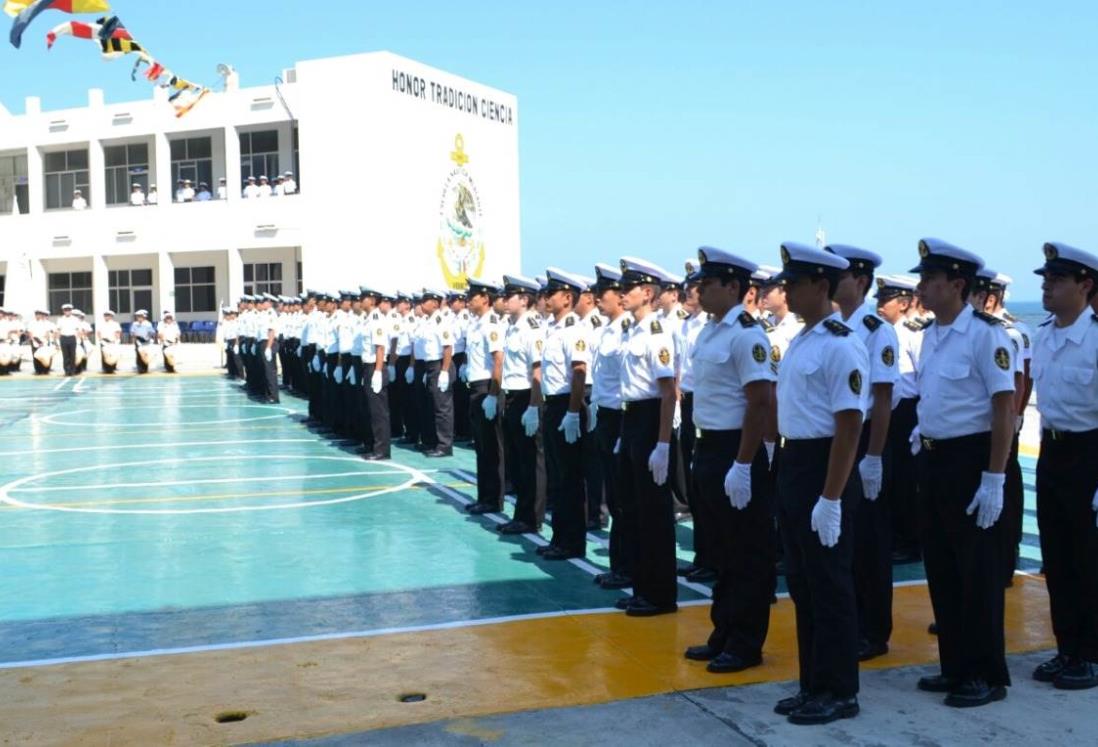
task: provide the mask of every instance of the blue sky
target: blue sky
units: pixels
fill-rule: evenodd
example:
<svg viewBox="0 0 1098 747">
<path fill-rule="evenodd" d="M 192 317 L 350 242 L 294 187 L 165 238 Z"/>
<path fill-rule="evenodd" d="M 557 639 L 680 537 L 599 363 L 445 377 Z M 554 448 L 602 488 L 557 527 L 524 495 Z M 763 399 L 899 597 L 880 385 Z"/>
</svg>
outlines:
<svg viewBox="0 0 1098 747">
<path fill-rule="evenodd" d="M 263 84 L 297 60 L 384 48 L 514 93 L 520 98 L 523 270 L 535 274 L 549 262 L 590 274 L 593 258 L 612 261 L 625 254 L 648 257 L 676 271 L 699 244 L 711 244 L 775 265 L 781 240 L 811 241 L 820 218 L 830 240 L 872 248 L 884 256 L 888 272 L 911 268 L 919 236 L 939 236 L 984 255 L 988 264 L 1017 278 L 1016 299 L 1036 299 L 1041 242 L 1060 239 L 1098 252 L 1098 98 L 1096 92 L 1098 4 L 997 2 L 674 2 L 427 2 L 195 0 L 113 0 L 113 7 L 137 38 L 185 75 L 211 80 L 216 62 L 229 61 L 240 71 L 243 85 Z M 83 105 L 88 87 L 104 87 L 111 102 L 146 97 L 146 87 L 129 82 L 127 63 L 101 63 L 71 42 L 47 54 L 40 37 L 63 17 L 52 13 L 29 31 L 22 53 L 3 45 L 0 101 L 18 113 L 26 95 L 40 95 L 46 108 Z"/>
</svg>

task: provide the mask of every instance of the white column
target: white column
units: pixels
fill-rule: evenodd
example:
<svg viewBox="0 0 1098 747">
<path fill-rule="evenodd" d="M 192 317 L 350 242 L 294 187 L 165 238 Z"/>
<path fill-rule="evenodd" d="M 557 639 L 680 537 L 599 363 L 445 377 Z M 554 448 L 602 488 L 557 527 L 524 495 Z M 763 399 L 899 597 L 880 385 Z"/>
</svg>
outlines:
<svg viewBox="0 0 1098 747">
<path fill-rule="evenodd" d="M 174 198 L 175 185 L 171 180 L 171 160 L 170 143 L 168 137 L 165 133 L 159 132 L 154 135 L 154 172 L 149 184 L 156 184 L 158 189 L 158 207 L 165 207 L 171 204 Z"/>
<path fill-rule="evenodd" d="M 28 199 L 29 215 L 42 214 L 45 210 L 45 191 L 44 166 L 41 151 L 33 145 L 27 148 L 28 188 Z"/>
<path fill-rule="evenodd" d="M 224 127 L 224 143 L 225 173 L 228 196 L 230 200 L 240 198 L 243 189 L 242 180 L 239 134 L 234 126 Z M 230 255 L 230 267 L 233 260 Z M 237 291 L 237 296 L 243 291 Z"/>
<path fill-rule="evenodd" d="M 100 320 L 104 311 L 109 308 L 109 278 L 106 255 L 92 255 L 93 308 L 94 320 Z"/>
<path fill-rule="evenodd" d="M 101 141 L 92 139 L 88 144 L 89 160 L 89 181 L 91 194 L 88 198 L 90 209 L 100 209 L 106 207 L 106 184 L 104 148 Z"/>
<path fill-rule="evenodd" d="M 244 287 L 243 258 L 240 250 L 235 248 L 227 250 L 228 278 L 228 296 L 226 300 L 227 305 L 235 307 L 237 301 L 244 292 Z"/>
<path fill-rule="evenodd" d="M 157 270 L 156 287 L 154 295 L 155 307 L 149 311 L 157 320 L 165 309 L 169 309 L 175 312 L 174 303 L 175 292 L 174 285 L 174 263 L 169 253 L 161 250 L 157 255 Z"/>
<path fill-rule="evenodd" d="M 278 129 L 279 135 L 279 152 L 280 174 L 288 170 L 294 170 L 293 157 L 292 122 L 279 123 Z M 296 173 L 293 178 L 297 179 L 298 175 Z"/>
</svg>

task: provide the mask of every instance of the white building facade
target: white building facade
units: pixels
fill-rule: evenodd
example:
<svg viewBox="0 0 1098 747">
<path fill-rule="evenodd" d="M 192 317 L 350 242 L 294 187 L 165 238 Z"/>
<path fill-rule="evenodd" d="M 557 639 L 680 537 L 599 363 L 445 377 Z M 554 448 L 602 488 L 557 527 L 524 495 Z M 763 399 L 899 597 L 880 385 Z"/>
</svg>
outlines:
<svg viewBox="0 0 1098 747">
<path fill-rule="evenodd" d="M 386 52 L 300 62 L 282 74 L 282 84 L 241 89 L 230 75 L 224 92 L 211 93 L 179 120 L 159 88 L 151 100 L 107 105 L 100 90 L 90 90 L 88 107 L 43 113 L 38 99 L 30 98 L 19 116 L 0 106 L 0 305 L 26 315 L 43 305 L 56 314 L 65 302 L 96 315 L 111 307 L 125 323 L 141 307 L 156 317 L 169 308 L 184 322 L 216 320 L 221 304 L 233 304 L 244 293 L 296 294 L 307 288 L 333 290 L 363 284 L 394 290 L 431 286 L 460 288 L 468 275 L 495 277 L 520 269 L 518 113 L 516 97 Z M 292 171 L 297 194 L 244 199 L 241 192 L 248 176 L 274 176 Z M 174 193 L 179 179 L 208 183 L 212 200 L 177 202 Z M 145 193 L 157 185 L 157 205 L 131 205 L 132 184 Z M 74 210 L 74 190 L 80 189 L 87 208 Z M 224 179 L 228 198 L 216 199 L 219 180 Z"/>
</svg>

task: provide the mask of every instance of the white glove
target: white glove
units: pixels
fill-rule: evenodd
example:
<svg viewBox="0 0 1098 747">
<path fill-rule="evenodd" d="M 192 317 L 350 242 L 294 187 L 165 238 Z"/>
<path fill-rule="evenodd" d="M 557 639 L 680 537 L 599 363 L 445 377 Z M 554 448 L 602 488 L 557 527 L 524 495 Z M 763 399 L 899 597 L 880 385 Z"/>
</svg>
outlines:
<svg viewBox="0 0 1098 747">
<path fill-rule="evenodd" d="M 326 365 L 321 371 L 322 376 L 326 379 L 328 379 L 328 371 Z"/>
<path fill-rule="evenodd" d="M 774 457 L 776 450 L 776 442 L 772 441 L 764 441 L 763 444 L 767 454 L 768 462 L 768 466 L 773 466 Z"/>
<path fill-rule="evenodd" d="M 300 344 L 297 348 L 296 352 L 296 356 L 300 358 L 302 355 L 303 350 L 303 346 L 301 345 Z"/>
<path fill-rule="evenodd" d="M 494 395 L 486 395 L 482 402 L 482 409 L 486 420 L 491 421 L 495 420 L 497 414 L 498 398 Z"/>
<path fill-rule="evenodd" d="M 444 370 L 439 372 L 438 381 L 438 388 L 439 392 L 444 393 L 449 389 L 450 381 L 450 375 L 448 371 Z"/>
<path fill-rule="evenodd" d="M 428 373 L 427 375 L 426 371 L 422 378 L 422 385 L 426 387 L 427 385 Z"/>
<path fill-rule="evenodd" d="M 272 362 L 272 352 L 270 347 L 264 347 L 264 357 L 267 362 Z"/>
<path fill-rule="evenodd" d="M 458 374 L 459 379 L 463 382 L 468 382 L 468 364 L 464 364 L 460 366 Z"/>
<path fill-rule="evenodd" d="M 396 365 L 388 365 L 387 368 L 388 378 L 389 382 L 395 382 L 397 374 L 396 373 Z"/>
<path fill-rule="evenodd" d="M 588 421 L 587 430 L 590 434 L 595 431 L 597 426 L 597 421 L 598 405 L 592 402 L 588 407 Z"/>
<path fill-rule="evenodd" d="M 921 449 L 921 436 L 919 427 L 915 426 L 909 437 L 909 442 L 911 446 L 911 453 L 913 456 L 918 454 Z"/>
<path fill-rule="evenodd" d="M 353 386 L 356 384 L 356 379 L 355 370 L 352 366 L 348 372 L 348 383 Z"/>
<path fill-rule="evenodd" d="M 1098 490 L 1097 488 L 1092 501 L 1092 508 L 1096 513 L 1096 526 L 1098 526 Z"/>
<path fill-rule="evenodd" d="M 864 496 L 868 501 L 876 501 L 879 496 L 883 480 L 883 465 L 881 457 L 867 454 L 859 464 L 859 471 L 862 481 Z"/>
<path fill-rule="evenodd" d="M 672 426 L 673 430 L 678 430 L 681 425 L 681 406 L 679 402 L 676 402 L 674 411 L 673 416 Z"/>
<path fill-rule="evenodd" d="M 315 372 L 321 372 L 321 363 L 320 359 L 319 354 L 315 354 L 312 360 L 312 367 Z"/>
<path fill-rule="evenodd" d="M 726 475 L 724 482 L 724 489 L 732 507 L 738 510 L 743 510 L 749 505 L 751 498 L 751 465 L 735 461 Z"/>
<path fill-rule="evenodd" d="M 842 510 L 841 501 L 828 499 L 821 496 L 814 507 L 811 516 L 811 529 L 818 534 L 821 544 L 826 547 L 833 547 L 838 543 L 841 533 L 841 526 Z"/>
<path fill-rule="evenodd" d="M 973 500 L 966 509 L 966 514 L 971 515 L 976 512 L 976 523 L 979 528 L 986 529 L 994 525 L 1000 517 L 1003 505 L 1003 494 L 1005 479 L 1005 473 L 990 473 L 986 471 L 982 473 L 981 482 Z"/>
<path fill-rule="evenodd" d="M 558 430 L 563 432 L 566 443 L 573 444 L 579 440 L 581 433 L 580 413 L 568 411 L 564 416 Z"/>
<path fill-rule="evenodd" d="M 343 379 L 342 369 L 341 365 L 335 366 L 333 376 L 335 383 L 341 384 Z"/>
<path fill-rule="evenodd" d="M 669 449 L 669 444 L 664 442 L 658 442 L 648 458 L 648 467 L 653 476 L 654 482 L 658 485 L 663 485 L 667 480 L 670 456 Z"/>
<path fill-rule="evenodd" d="M 620 454 L 621 450 L 621 441 L 620 436 L 616 441 L 612 451 L 614 455 Z"/>
<path fill-rule="evenodd" d="M 1015 418 L 1014 434 L 1019 434 L 1023 426 L 1024 419 L 1024 415 L 1017 415 Z"/>
<path fill-rule="evenodd" d="M 414 381 L 414 371 L 413 367 L 409 366 L 406 370 L 405 375 L 405 380 L 407 385 L 412 385 Z"/>
<path fill-rule="evenodd" d="M 535 436 L 539 427 L 539 413 L 537 407 L 530 405 L 524 412 L 521 418 L 521 422 L 524 428 L 526 436 L 531 438 Z"/>
<path fill-rule="evenodd" d="M 375 394 L 380 394 L 383 386 L 383 377 L 382 372 L 375 370 L 371 376 L 371 391 Z"/>
<path fill-rule="evenodd" d="M 239 344 L 237 344 L 233 346 L 233 351 L 234 355 L 239 355 L 240 351 Z"/>
</svg>

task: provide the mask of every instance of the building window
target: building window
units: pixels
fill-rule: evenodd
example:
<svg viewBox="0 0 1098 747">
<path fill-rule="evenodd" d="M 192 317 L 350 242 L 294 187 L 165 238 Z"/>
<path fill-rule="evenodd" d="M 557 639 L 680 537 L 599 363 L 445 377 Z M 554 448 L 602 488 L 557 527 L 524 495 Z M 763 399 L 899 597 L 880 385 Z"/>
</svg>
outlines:
<svg viewBox="0 0 1098 747">
<path fill-rule="evenodd" d="M 149 170 L 148 145 L 143 143 L 111 146 L 104 148 L 106 171 L 106 200 L 108 205 L 129 204 L 133 184 L 140 184 L 143 193 L 147 194 L 149 185 Z"/>
<path fill-rule="evenodd" d="M 5 298 L 5 281 L 6 279 L 4 275 L 0 275 L 0 307 L 3 307 L 4 302 Z"/>
<path fill-rule="evenodd" d="M 73 273 L 48 273 L 48 280 L 49 309 L 52 315 L 60 315 L 62 305 L 71 304 L 78 309 L 91 310 L 92 306 L 92 272 L 75 272 Z"/>
<path fill-rule="evenodd" d="M 242 179 L 246 180 L 250 177 L 268 176 L 272 181 L 279 173 L 278 134 L 276 130 L 245 133 L 240 133 L 240 143 Z"/>
<path fill-rule="evenodd" d="M 267 293 L 278 295 L 282 295 L 282 263 L 257 263 L 244 265 L 244 292 L 248 295 Z"/>
<path fill-rule="evenodd" d="M 88 165 L 88 153 L 85 149 L 44 154 L 44 167 L 46 202 L 46 210 L 71 208 L 75 189 L 80 189 L 84 199 L 90 203 L 90 187 Z"/>
<path fill-rule="evenodd" d="M 207 137 L 174 140 L 170 142 L 172 183 L 169 192 L 174 197 L 179 180 L 190 180 L 196 192 L 199 184 L 204 183 L 211 187 L 213 179 L 212 139 Z"/>
<path fill-rule="evenodd" d="M 302 262 L 298 261 L 296 264 L 296 287 L 299 297 L 303 292 Z"/>
<path fill-rule="evenodd" d="M 110 308 L 119 314 L 128 314 L 140 309 L 149 310 L 152 304 L 153 278 L 152 269 L 146 270 L 112 270 L 108 272 L 109 298 Z"/>
<path fill-rule="evenodd" d="M 293 129 L 293 145 L 294 179 L 299 192 L 301 188 L 300 159 L 299 158 L 299 131 L 297 125 Z"/>
<path fill-rule="evenodd" d="M 212 312 L 216 310 L 215 275 L 215 267 L 202 267 L 176 268 L 174 272 L 175 280 L 175 303 L 177 312 Z"/>
<path fill-rule="evenodd" d="M 29 190 L 27 158 L 24 154 L 13 156 L 0 156 L 0 215 L 17 213 L 24 214 L 29 213 Z"/>
</svg>

